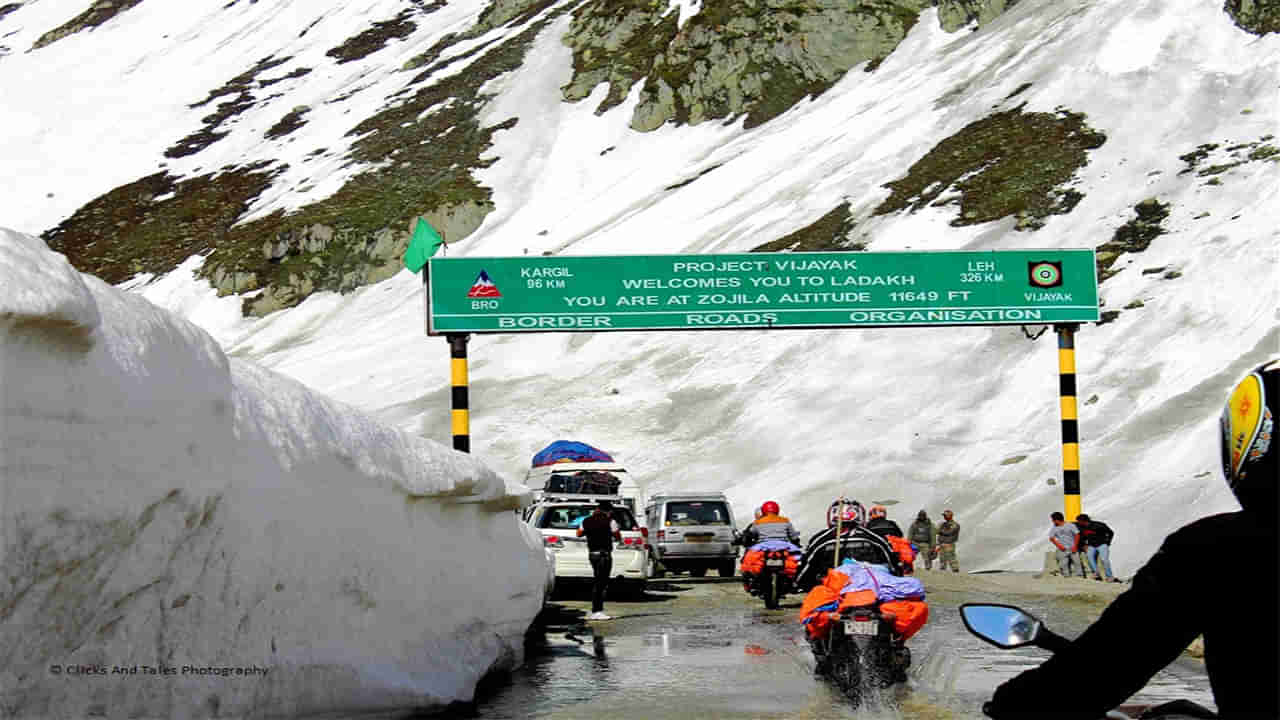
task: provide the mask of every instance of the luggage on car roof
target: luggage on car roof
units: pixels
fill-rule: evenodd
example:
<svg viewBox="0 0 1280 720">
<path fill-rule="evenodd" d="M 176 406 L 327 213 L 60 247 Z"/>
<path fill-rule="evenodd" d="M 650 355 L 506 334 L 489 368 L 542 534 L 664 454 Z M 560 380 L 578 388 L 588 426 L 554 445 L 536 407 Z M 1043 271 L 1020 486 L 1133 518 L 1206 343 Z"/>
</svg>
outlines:
<svg viewBox="0 0 1280 720">
<path fill-rule="evenodd" d="M 540 467 L 557 463 L 572 462 L 613 462 L 613 458 L 605 452 L 585 443 L 574 441 L 556 440 L 533 456 L 532 467 Z"/>
</svg>

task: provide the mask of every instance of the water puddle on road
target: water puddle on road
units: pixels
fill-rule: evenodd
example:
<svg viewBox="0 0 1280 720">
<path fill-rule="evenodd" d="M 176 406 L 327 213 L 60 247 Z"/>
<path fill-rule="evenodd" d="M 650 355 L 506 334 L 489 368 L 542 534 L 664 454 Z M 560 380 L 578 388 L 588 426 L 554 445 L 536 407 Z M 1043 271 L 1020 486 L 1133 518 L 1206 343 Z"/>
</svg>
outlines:
<svg viewBox="0 0 1280 720">
<path fill-rule="evenodd" d="M 1000 651 L 967 634 L 960 622 L 955 598 L 931 597 L 931 617 L 927 627 L 909 642 L 914 658 L 908 684 L 886 690 L 855 710 L 839 692 L 813 674 L 813 659 L 796 618 L 798 601 L 778 611 L 746 608 L 665 608 L 656 603 L 609 623 L 584 624 L 578 611 L 560 612 L 531 638 L 525 666 L 477 701 L 475 718 L 652 718 L 656 720 L 710 720 L 714 718 L 825 718 L 963 720 L 982 718 L 981 706 L 998 684 L 1048 657 L 1038 650 Z M 1159 673 L 1133 701 L 1150 703 L 1183 697 L 1212 707 L 1212 696 L 1202 666 L 1187 660 Z M 1023 605 L 1061 633 L 1073 637 L 1087 625 L 1089 616 L 1068 599 L 1046 599 L 1041 606 Z M 1014 602 L 1027 598 L 992 598 L 990 602 Z"/>
<path fill-rule="evenodd" d="M 724 717 L 797 718 L 853 717 L 839 695 L 812 677 L 812 657 L 793 617 L 795 610 L 760 614 L 711 614 L 668 623 L 657 618 L 636 633 L 627 628 L 635 619 L 613 625 L 597 624 L 596 629 L 549 626 L 540 647 L 531 647 L 526 667 L 513 676 L 511 685 L 477 707 L 481 718 L 551 717 L 708 718 Z"/>
</svg>

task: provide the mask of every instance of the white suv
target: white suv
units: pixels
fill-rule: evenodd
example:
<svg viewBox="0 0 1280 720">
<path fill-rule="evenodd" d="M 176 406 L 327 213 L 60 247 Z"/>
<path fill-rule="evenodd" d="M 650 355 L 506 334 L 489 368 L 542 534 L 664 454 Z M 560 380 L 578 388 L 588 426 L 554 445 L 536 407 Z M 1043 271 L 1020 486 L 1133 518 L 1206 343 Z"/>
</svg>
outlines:
<svg viewBox="0 0 1280 720">
<path fill-rule="evenodd" d="M 526 521 L 543 535 L 545 547 L 555 553 L 556 578 L 593 578 L 594 574 L 588 556 L 586 537 L 577 537 L 577 531 L 583 520 L 595 511 L 600 495 L 587 498 L 545 498 L 527 512 Z M 611 511 L 613 520 L 619 525 L 622 542 L 615 545 L 612 557 L 612 578 L 614 582 L 622 581 L 635 593 L 642 593 L 650 573 L 649 550 L 647 539 L 648 529 L 640 526 L 630 509 L 616 504 Z"/>
</svg>

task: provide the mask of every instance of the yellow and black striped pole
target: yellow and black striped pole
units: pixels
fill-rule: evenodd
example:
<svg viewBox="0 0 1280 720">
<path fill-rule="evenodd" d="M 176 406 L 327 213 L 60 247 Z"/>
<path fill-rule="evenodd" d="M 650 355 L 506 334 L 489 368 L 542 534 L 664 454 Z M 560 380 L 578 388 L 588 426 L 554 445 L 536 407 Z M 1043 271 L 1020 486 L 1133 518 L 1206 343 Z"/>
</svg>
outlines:
<svg viewBox="0 0 1280 720">
<path fill-rule="evenodd" d="M 1062 430 L 1064 513 L 1068 522 L 1072 522 L 1081 512 L 1079 452 L 1079 439 L 1074 336 L 1077 326 L 1073 324 L 1059 324 L 1054 326 L 1058 337 L 1061 426 Z"/>
<path fill-rule="evenodd" d="M 468 381 L 467 344 L 470 334 L 460 333 L 453 333 L 446 335 L 450 346 L 451 364 L 451 394 L 453 446 L 455 450 L 469 453 L 470 447 Z"/>
</svg>

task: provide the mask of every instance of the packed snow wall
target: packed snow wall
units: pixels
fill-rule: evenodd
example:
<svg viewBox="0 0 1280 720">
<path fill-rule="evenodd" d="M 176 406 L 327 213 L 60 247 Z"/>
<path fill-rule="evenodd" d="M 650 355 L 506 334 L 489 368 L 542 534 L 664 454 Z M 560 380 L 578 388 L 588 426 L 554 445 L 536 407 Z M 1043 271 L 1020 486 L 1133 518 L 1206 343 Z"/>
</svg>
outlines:
<svg viewBox="0 0 1280 720">
<path fill-rule="evenodd" d="M 542 603 L 548 568 L 539 537 L 512 513 L 528 496 L 471 457 L 396 430 L 280 376 L 226 355 L 206 332 L 141 298 L 79 273 L 36 238 L 0 229 L 0 717 L 177 717 L 262 716 L 425 707 L 471 698 L 476 682 L 490 669 L 520 662 L 525 632 Z"/>
</svg>

